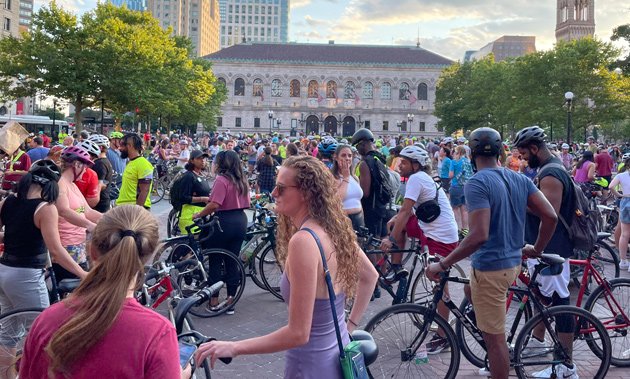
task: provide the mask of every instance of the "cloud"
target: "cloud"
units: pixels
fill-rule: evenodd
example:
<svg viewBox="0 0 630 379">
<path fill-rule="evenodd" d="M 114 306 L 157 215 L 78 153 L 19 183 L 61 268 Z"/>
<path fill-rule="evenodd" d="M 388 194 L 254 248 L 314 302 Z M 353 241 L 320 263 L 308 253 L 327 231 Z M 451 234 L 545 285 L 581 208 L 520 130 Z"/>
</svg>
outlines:
<svg viewBox="0 0 630 379">
<path fill-rule="evenodd" d="M 325 26 L 330 26 L 332 23 L 328 20 L 322 20 L 316 19 L 309 15 L 305 15 L 304 19 L 307 25 L 314 28 Z"/>
<path fill-rule="evenodd" d="M 311 4 L 311 0 L 292 0 L 290 4 L 291 9 L 293 9 L 305 7 Z"/>
</svg>

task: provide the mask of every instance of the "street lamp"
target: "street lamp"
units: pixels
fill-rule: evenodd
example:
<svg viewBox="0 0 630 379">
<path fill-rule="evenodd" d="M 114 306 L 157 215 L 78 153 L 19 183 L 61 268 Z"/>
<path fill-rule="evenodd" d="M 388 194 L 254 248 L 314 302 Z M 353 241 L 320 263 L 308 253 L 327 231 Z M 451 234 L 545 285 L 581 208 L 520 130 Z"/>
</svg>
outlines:
<svg viewBox="0 0 630 379">
<path fill-rule="evenodd" d="M 412 114 L 407 114 L 408 126 L 408 131 L 411 132 L 412 130 L 412 124 L 414 117 L 414 115 Z"/>
<path fill-rule="evenodd" d="M 399 134 L 401 134 L 402 121 L 401 120 L 397 120 L 396 123 L 396 124 L 398 128 Z"/>
<path fill-rule="evenodd" d="M 269 125 L 269 134 L 271 137 L 272 133 L 272 126 L 274 114 L 275 113 L 271 110 L 268 111 Z"/>
<path fill-rule="evenodd" d="M 569 91 L 565 93 L 565 97 L 567 105 L 567 142 L 570 146 L 571 142 L 572 119 L 571 111 L 572 113 L 572 101 L 574 97 L 574 94 Z"/>
<path fill-rule="evenodd" d="M 621 76 L 623 72 L 623 70 L 619 67 L 618 67 L 613 70 L 613 71 L 617 76 Z"/>
</svg>

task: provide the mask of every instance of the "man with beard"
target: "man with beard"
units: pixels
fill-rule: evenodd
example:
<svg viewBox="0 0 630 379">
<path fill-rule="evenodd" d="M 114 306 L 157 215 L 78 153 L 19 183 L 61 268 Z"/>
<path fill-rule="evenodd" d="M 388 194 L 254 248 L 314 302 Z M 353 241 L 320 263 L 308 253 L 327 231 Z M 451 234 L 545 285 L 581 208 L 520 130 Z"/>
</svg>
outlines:
<svg viewBox="0 0 630 379">
<path fill-rule="evenodd" d="M 147 159 L 142 156 L 142 140 L 136 133 L 127 134 L 122 138 L 120 146 L 121 158 L 129 160 L 124 171 L 119 196 L 116 202 L 117 205 L 130 204 L 136 204 L 144 207 L 150 210 L 151 202 L 149 194 L 151 190 L 154 169 L 151 163 Z"/>
</svg>

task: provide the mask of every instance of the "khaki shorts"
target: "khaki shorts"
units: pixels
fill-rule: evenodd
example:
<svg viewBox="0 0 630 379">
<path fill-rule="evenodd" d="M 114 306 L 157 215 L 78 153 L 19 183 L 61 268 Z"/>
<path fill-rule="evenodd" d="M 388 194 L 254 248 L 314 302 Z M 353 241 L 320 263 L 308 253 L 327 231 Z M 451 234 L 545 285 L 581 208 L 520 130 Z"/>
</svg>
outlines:
<svg viewBox="0 0 630 379">
<path fill-rule="evenodd" d="M 475 269 L 471 269 L 470 280 L 471 292 L 477 324 L 480 330 L 489 334 L 501 334 L 505 333 L 506 312 L 506 297 L 507 291 L 519 274 L 521 267 L 520 265 L 512 268 L 494 271 L 480 271 Z"/>
</svg>

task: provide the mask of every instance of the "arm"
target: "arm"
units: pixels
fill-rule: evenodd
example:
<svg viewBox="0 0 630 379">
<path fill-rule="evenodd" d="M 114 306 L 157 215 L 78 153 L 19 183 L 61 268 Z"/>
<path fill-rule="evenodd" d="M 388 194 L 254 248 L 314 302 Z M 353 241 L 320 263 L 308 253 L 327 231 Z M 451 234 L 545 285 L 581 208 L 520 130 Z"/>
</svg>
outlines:
<svg viewBox="0 0 630 379">
<path fill-rule="evenodd" d="M 588 181 L 593 181 L 596 175 L 596 164 L 591 164 L 589 167 L 588 172 L 588 176 L 587 174 Z"/>
<path fill-rule="evenodd" d="M 138 181 L 139 194 L 138 197 L 136 201 L 136 204 L 144 207 L 147 197 L 149 193 L 151 183 L 151 179 L 142 179 Z"/>
<path fill-rule="evenodd" d="M 369 303 L 378 278 L 378 273 L 366 254 L 357 247 L 359 256 L 361 261 L 361 265 L 359 281 L 355 295 L 353 306 L 349 316 L 347 327 L 350 334 L 360 323 L 363 315 Z"/>
<path fill-rule="evenodd" d="M 220 206 L 221 205 L 215 202 L 210 202 L 199 212 L 193 215 L 193 218 L 200 218 L 214 213 Z"/>
<path fill-rule="evenodd" d="M 363 198 L 366 198 L 370 196 L 371 176 L 370 171 L 365 161 L 361 161 L 359 165 L 359 173 L 360 175 L 359 179 L 359 183 L 363 191 Z"/>
<path fill-rule="evenodd" d="M 103 215 L 99 212 L 89 207 L 86 207 L 85 211 L 86 217 L 89 220 L 94 223 L 98 223 Z"/>
<path fill-rule="evenodd" d="M 100 185 L 97 189 L 95 197 L 86 198 L 86 201 L 90 208 L 94 208 L 100 201 Z"/>
<path fill-rule="evenodd" d="M 80 215 L 70 208 L 68 198 L 66 185 L 60 185 L 59 187 L 60 191 L 59 196 L 55 204 L 58 212 L 58 216 L 63 218 L 70 223 L 76 226 L 82 227 L 87 229 L 90 231 L 94 230 L 95 224 L 85 217 L 81 217 Z"/>
<path fill-rule="evenodd" d="M 404 248 L 405 244 L 405 231 L 406 225 L 413 211 L 414 200 L 405 197 L 401 208 L 396 216 L 393 229 L 390 235 L 395 239 L 396 243 L 400 248 Z"/>
<path fill-rule="evenodd" d="M 609 186 L 609 188 L 612 192 L 614 196 L 618 197 L 622 197 L 622 193 L 621 195 L 616 189 L 620 182 L 617 174 L 617 176 L 614 177 Z M 0 208 L 1 210 L 1 206 L 0 204 Z M 0 227 L 1 229 L 1 225 L 0 223 Z"/>
<path fill-rule="evenodd" d="M 38 211 L 37 211 L 34 218 L 35 224 L 41 231 L 45 244 L 49 251 L 54 261 L 73 274 L 82 279 L 87 275 L 87 272 L 82 269 L 72 258 L 61 244 L 58 226 L 58 215 L 57 208 L 51 205 L 45 205 Z"/>
<path fill-rule="evenodd" d="M 527 255 L 532 256 L 540 255 L 552 237 L 554 233 L 558 220 L 556 212 L 553 207 L 545 197 L 542 192 L 538 191 L 531 194 L 528 198 L 527 206 L 541 220 L 538 237 L 533 247 L 533 252 L 530 250 Z"/>
</svg>

